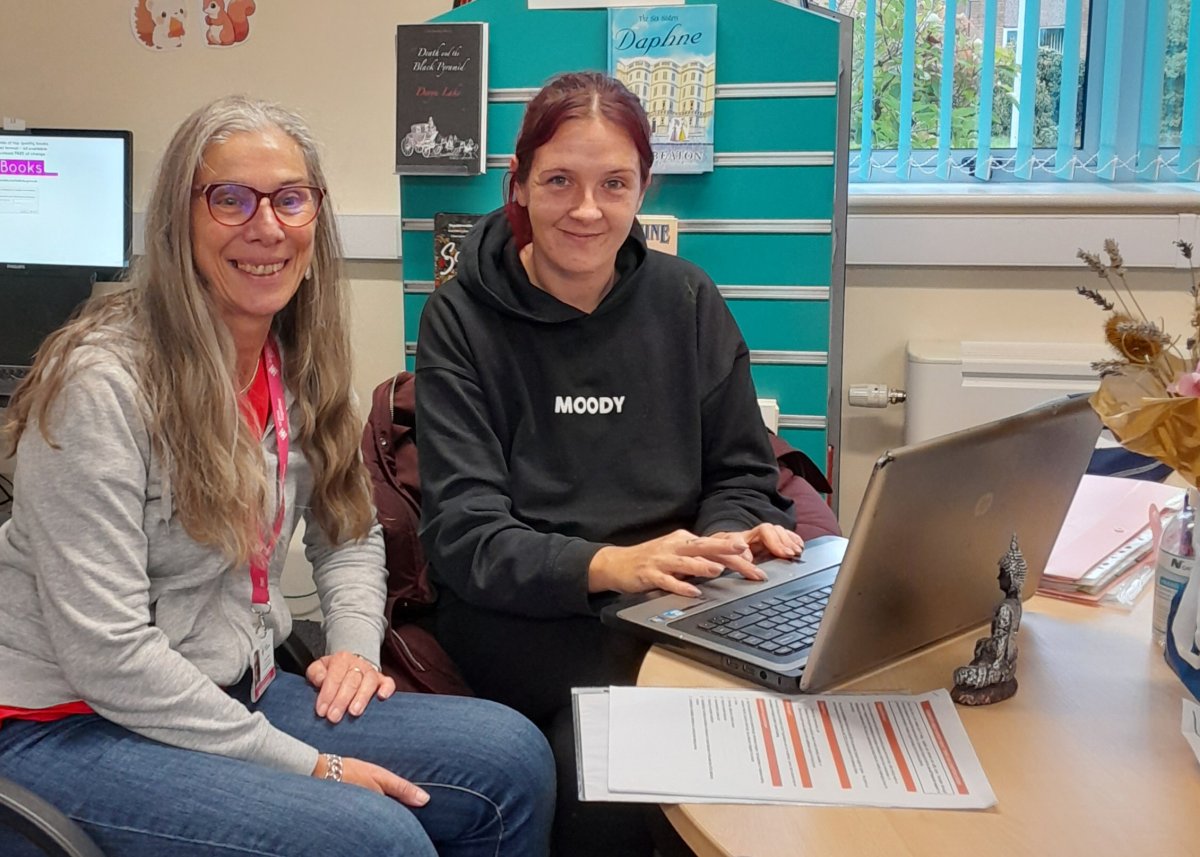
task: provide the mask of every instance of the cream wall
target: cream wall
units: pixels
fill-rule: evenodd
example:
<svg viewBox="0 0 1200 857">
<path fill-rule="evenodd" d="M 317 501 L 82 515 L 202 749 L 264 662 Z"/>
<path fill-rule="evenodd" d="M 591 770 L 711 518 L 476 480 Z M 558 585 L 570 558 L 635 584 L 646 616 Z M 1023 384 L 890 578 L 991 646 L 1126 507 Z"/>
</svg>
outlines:
<svg viewBox="0 0 1200 857">
<path fill-rule="evenodd" d="M 5 3 L 0 22 L 0 114 L 22 118 L 29 126 L 122 128 L 134 131 L 134 209 L 143 212 L 158 158 L 175 126 L 194 108 L 219 95 L 237 92 L 275 100 L 302 111 L 324 146 L 324 165 L 338 214 L 398 214 L 398 186 L 394 171 L 395 24 L 420 21 L 449 10 L 452 0 L 358 0 L 334 5 L 320 0 L 257 0 L 248 41 L 226 50 L 205 47 L 198 0 L 188 0 L 187 36 L 182 48 L 159 52 L 146 49 L 131 36 L 131 0 L 92 0 L 72 3 Z M 403 366 L 403 307 L 399 262 L 353 262 L 348 266 L 356 348 L 355 388 L 365 403 L 374 384 Z"/>
<path fill-rule="evenodd" d="M 0 22 L 0 112 L 25 119 L 29 125 L 127 128 L 135 133 L 135 210 L 143 210 L 152 171 L 171 132 L 188 113 L 205 101 L 226 93 L 243 93 L 280 101 L 305 113 L 325 148 L 325 166 L 340 213 L 395 213 L 397 192 L 394 171 L 395 24 L 420 21 L 449 10 L 452 0 L 359 0 L 335 4 L 320 0 L 257 0 L 249 38 L 243 45 L 222 49 L 205 47 L 198 0 L 182 0 L 190 10 L 184 47 L 160 52 L 145 48 L 131 35 L 130 16 L 133 0 L 79 0 L 69 3 L 5 3 Z"/>
<path fill-rule="evenodd" d="M 843 357 L 844 384 L 879 383 L 903 389 L 907 341 L 924 339 L 1102 343 L 1101 324 L 1105 313 L 1073 291 L 1079 285 L 1095 288 L 1103 283 L 1081 265 L 1077 268 L 1046 269 L 1024 268 L 916 268 L 854 267 L 847 270 L 845 351 Z M 848 408 L 843 390 L 840 521 L 849 530 L 875 460 L 884 450 L 903 444 L 904 405 L 882 409 Z M 1147 316 L 1164 321 L 1167 332 L 1185 339 L 1194 332 L 1188 327 L 1191 279 L 1185 270 L 1133 270 L 1128 277 Z M 1092 245 L 1098 250 L 1107 235 L 1097 235 Z M 1012 248 L 1013 258 L 1019 260 L 1020 248 Z M 1175 235 L 1164 235 L 1163 241 L 1168 245 Z"/>
</svg>

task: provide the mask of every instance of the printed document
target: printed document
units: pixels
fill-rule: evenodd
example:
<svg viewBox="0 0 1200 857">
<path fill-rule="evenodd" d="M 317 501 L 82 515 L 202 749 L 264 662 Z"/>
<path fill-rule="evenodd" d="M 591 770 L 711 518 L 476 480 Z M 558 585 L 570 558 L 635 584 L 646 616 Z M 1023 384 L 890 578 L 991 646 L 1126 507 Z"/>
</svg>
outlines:
<svg viewBox="0 0 1200 857">
<path fill-rule="evenodd" d="M 1182 732 L 1198 761 L 1200 761 L 1200 705 L 1185 697 L 1183 701 Z"/>
<path fill-rule="evenodd" d="M 995 804 L 994 796 L 946 690 L 920 694 L 782 696 L 763 692 L 735 690 L 613 687 L 603 691 L 575 691 L 580 743 L 581 797 L 586 800 L 654 800 L 665 803 L 690 802 L 789 803 L 982 810 Z M 604 745 L 603 735 L 592 728 L 603 699 L 607 699 L 607 788 L 595 786 L 593 768 Z"/>
</svg>

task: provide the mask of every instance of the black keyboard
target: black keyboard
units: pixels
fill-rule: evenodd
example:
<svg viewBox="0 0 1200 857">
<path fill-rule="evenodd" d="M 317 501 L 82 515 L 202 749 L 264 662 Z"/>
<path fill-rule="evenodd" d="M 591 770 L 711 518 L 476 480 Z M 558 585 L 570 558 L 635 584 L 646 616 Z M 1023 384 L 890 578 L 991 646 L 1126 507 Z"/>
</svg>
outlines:
<svg viewBox="0 0 1200 857">
<path fill-rule="evenodd" d="M 799 594 L 786 594 L 763 598 L 748 604 L 738 603 L 726 612 L 707 616 L 695 626 L 704 633 L 776 656 L 787 655 L 810 647 L 814 640 L 833 585 L 829 585 Z"/>
<path fill-rule="evenodd" d="M 6 398 L 11 395 L 28 372 L 28 367 L 20 366 L 0 365 L 0 395 Z"/>
</svg>

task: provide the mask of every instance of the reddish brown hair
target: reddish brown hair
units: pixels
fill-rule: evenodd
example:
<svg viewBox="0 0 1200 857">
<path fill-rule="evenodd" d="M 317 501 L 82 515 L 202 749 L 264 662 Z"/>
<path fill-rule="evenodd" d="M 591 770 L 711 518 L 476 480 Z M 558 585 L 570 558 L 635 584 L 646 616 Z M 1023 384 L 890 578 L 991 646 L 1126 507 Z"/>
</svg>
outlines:
<svg viewBox="0 0 1200 857">
<path fill-rule="evenodd" d="M 517 165 L 516 172 L 509 175 L 505 210 L 518 247 L 523 247 L 533 239 L 527 210 L 516 201 L 516 185 L 525 183 L 528 179 L 536 150 L 553 138 L 561 125 L 570 120 L 596 116 L 611 122 L 626 132 L 638 153 L 642 187 L 648 183 L 653 159 L 648 118 L 638 98 L 619 81 L 599 72 L 567 72 L 551 78 L 528 104 L 514 149 Z"/>
</svg>

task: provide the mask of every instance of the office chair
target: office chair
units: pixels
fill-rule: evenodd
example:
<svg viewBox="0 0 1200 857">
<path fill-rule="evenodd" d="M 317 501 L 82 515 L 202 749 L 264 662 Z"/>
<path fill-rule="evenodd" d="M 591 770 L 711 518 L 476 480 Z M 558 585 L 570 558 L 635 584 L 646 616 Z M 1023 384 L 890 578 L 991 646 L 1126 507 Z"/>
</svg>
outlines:
<svg viewBox="0 0 1200 857">
<path fill-rule="evenodd" d="M 0 776 L 0 830 L 13 830 L 49 857 L 105 857 L 97 845 L 70 819 L 43 799 L 8 779 Z M 323 634 L 320 622 L 298 621 L 296 629 L 287 642 L 276 651 L 279 668 L 302 675 L 314 658 L 313 652 L 323 650 Z"/>
<path fill-rule="evenodd" d="M 304 676 L 308 667 L 319 655 L 324 653 L 324 635 L 321 622 L 306 620 L 294 620 L 292 628 L 292 633 L 275 651 L 276 663 L 279 668 L 285 671 Z"/>
<path fill-rule="evenodd" d="M 50 857 L 105 857 L 100 850 L 84 831 L 66 816 L 43 799 L 13 782 L 0 776 L 0 827 L 15 831 Z"/>
</svg>

